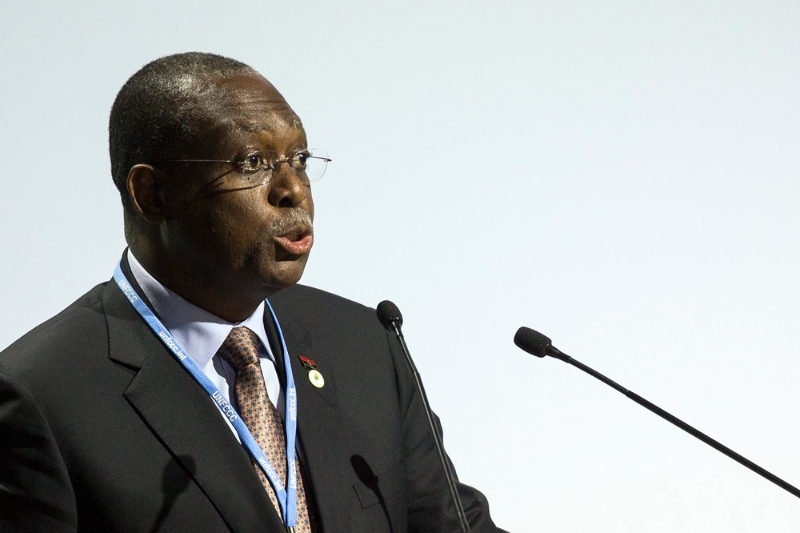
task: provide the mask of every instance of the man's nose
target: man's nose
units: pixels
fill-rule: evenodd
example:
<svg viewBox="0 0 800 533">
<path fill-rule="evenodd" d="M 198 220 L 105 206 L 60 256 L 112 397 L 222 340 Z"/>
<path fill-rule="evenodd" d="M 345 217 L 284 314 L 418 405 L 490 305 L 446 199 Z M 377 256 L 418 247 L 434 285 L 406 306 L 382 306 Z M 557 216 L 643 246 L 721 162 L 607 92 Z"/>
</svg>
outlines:
<svg viewBox="0 0 800 533">
<path fill-rule="evenodd" d="M 295 207 L 302 203 L 310 193 L 310 189 L 309 184 L 304 175 L 293 168 L 289 161 L 281 161 L 275 166 L 271 180 L 271 184 L 269 194 L 269 203 L 278 207 Z"/>
</svg>

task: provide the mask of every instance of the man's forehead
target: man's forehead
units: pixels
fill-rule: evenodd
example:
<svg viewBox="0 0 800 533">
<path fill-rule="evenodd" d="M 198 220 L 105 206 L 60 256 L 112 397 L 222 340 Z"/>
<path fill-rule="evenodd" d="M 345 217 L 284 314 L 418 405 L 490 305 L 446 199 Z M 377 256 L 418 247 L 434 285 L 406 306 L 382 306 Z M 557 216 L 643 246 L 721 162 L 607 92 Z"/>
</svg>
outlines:
<svg viewBox="0 0 800 533">
<path fill-rule="evenodd" d="M 292 109 L 280 93 L 268 80 L 257 74 L 236 76 L 215 80 L 215 92 L 219 91 L 219 110 L 228 116 L 220 117 L 226 122 L 232 122 L 239 129 L 250 132 L 269 131 L 288 126 L 293 128 L 302 129 L 302 123 L 299 117 Z"/>
</svg>

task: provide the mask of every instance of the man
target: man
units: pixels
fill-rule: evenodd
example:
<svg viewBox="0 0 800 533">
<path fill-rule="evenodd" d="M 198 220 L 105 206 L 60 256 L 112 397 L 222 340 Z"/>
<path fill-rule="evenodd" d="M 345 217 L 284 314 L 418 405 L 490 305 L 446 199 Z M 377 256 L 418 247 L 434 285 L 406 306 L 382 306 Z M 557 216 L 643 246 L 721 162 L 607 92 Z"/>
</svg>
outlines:
<svg viewBox="0 0 800 533">
<path fill-rule="evenodd" d="M 112 176 L 122 198 L 128 248 L 112 281 L 97 286 L 55 317 L 36 328 L 0 354 L 0 531 L 41 532 L 257 532 L 353 532 L 458 531 L 458 524 L 418 395 L 396 340 L 381 327 L 372 310 L 318 290 L 297 286 L 313 243 L 311 179 L 325 170 L 326 155 L 309 151 L 301 121 L 269 81 L 241 62 L 209 54 L 189 53 L 162 58 L 143 67 L 123 86 L 112 108 L 109 128 Z M 484 496 L 461 484 L 458 492 L 473 531 L 495 531 Z"/>
</svg>

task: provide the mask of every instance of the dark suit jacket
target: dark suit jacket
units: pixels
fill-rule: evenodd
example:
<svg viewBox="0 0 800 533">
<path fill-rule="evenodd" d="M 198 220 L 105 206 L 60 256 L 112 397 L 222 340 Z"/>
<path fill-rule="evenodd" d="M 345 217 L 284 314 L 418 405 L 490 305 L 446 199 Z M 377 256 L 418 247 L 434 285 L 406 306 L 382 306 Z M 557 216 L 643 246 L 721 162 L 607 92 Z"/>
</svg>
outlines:
<svg viewBox="0 0 800 533">
<path fill-rule="evenodd" d="M 0 354 L 0 532 L 282 532 L 286 531 L 243 450 L 212 401 L 148 328 L 112 281 L 94 288 L 61 313 L 30 332 Z M 413 381 L 395 339 L 382 328 L 371 309 L 315 289 L 296 285 L 270 297 L 284 332 L 297 385 L 299 410 L 299 450 L 304 462 L 306 484 L 315 499 L 325 533 L 433 531 L 459 531 L 442 472 Z M 486 499 L 477 491 L 461 484 L 458 489 L 474 532 L 499 531 L 491 521 Z M 299 360 L 300 354 L 314 360 L 326 380 L 323 389 L 312 387 Z M 280 354 L 272 322 L 267 319 L 274 354 Z"/>
</svg>

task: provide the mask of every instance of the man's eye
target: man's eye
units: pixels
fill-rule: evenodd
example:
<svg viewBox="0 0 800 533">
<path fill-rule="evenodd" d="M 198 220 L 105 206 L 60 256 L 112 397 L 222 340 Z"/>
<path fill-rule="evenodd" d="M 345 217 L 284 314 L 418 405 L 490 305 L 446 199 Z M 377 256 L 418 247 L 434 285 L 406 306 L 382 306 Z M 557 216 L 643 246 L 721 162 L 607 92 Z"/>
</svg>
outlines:
<svg viewBox="0 0 800 533">
<path fill-rule="evenodd" d="M 250 154 L 243 159 L 240 165 L 243 172 L 255 172 L 262 169 L 264 165 L 263 160 L 260 154 Z"/>
<path fill-rule="evenodd" d="M 308 151 L 303 151 L 294 155 L 292 159 L 292 165 L 294 168 L 304 170 L 306 166 L 307 161 L 310 155 Z"/>
</svg>

